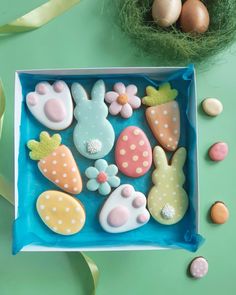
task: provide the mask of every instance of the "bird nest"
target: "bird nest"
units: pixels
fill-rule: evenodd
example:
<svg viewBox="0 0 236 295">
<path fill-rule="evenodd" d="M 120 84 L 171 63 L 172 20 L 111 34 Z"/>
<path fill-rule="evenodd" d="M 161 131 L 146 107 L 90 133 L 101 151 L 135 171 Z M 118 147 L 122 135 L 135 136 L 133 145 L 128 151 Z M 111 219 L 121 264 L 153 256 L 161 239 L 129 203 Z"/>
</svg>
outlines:
<svg viewBox="0 0 236 295">
<path fill-rule="evenodd" d="M 210 17 L 210 25 L 208 31 L 203 34 L 193 35 L 181 31 L 178 22 L 174 25 L 168 28 L 162 28 L 153 21 L 151 11 L 153 0 L 119 0 L 120 19 L 120 23 L 123 29 L 135 40 L 137 45 L 142 49 L 145 54 L 150 54 L 155 57 L 160 57 L 163 62 L 174 65 L 191 62 L 198 63 L 203 61 L 213 56 L 230 45 L 235 40 L 236 34 L 236 0 L 208 0 L 202 1 L 208 9 Z"/>
</svg>

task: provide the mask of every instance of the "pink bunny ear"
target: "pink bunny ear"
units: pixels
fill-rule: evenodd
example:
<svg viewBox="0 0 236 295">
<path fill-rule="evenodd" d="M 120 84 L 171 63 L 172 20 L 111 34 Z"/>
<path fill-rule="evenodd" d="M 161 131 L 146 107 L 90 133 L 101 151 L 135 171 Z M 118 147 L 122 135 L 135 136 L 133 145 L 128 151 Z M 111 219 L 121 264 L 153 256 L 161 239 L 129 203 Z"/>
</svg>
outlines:
<svg viewBox="0 0 236 295">
<path fill-rule="evenodd" d="M 159 146 L 156 146 L 154 149 L 153 153 L 153 157 L 155 165 L 157 169 L 165 169 L 168 165 L 168 163 L 165 151 Z"/>
<path fill-rule="evenodd" d="M 183 147 L 182 147 L 178 149 L 175 153 L 172 158 L 171 165 L 172 166 L 178 169 L 182 169 L 185 163 L 186 158 L 187 154 L 186 149 Z"/>
</svg>

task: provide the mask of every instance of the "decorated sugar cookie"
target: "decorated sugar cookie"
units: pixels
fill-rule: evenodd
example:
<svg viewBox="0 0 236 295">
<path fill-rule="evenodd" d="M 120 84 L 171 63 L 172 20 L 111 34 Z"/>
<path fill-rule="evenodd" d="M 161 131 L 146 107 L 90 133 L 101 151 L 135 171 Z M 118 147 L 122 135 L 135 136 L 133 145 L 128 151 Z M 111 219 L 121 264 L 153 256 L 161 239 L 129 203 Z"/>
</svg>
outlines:
<svg viewBox="0 0 236 295">
<path fill-rule="evenodd" d="M 136 178 L 141 176 L 147 173 L 151 166 L 152 162 L 152 150 L 148 139 L 145 134 L 141 129 L 136 126 L 129 126 L 121 132 L 116 144 L 115 151 L 115 157 L 116 163 L 120 171 L 124 174 L 130 177 Z"/>
<path fill-rule="evenodd" d="M 92 166 L 87 168 L 85 172 L 86 176 L 90 179 L 87 183 L 87 189 L 91 191 L 95 191 L 98 190 L 98 192 L 102 195 L 106 195 L 110 193 L 112 187 L 118 187 L 120 184 L 120 178 L 117 176 L 118 170 L 117 166 L 113 164 L 108 165 L 107 161 L 104 160 L 104 159 L 100 159 L 95 161 L 94 167 Z"/>
<path fill-rule="evenodd" d="M 158 90 L 151 86 L 146 87 L 147 96 L 142 99 L 142 104 L 149 106 L 146 111 L 146 117 L 149 125 L 155 137 L 163 148 L 169 151 L 175 151 L 177 147 L 179 142 L 180 132 L 180 115 L 178 103 L 174 100 L 177 96 L 179 92 L 175 89 L 171 89 L 170 83 L 166 83 L 161 85 Z"/>
<path fill-rule="evenodd" d="M 146 208 L 146 197 L 140 192 L 135 191 L 133 187 L 129 184 L 125 184 L 120 186 L 114 191 L 112 193 L 105 202 L 101 210 L 99 217 L 100 224 L 105 231 L 112 233 L 118 233 L 125 232 L 141 227 L 149 221 L 150 215 Z"/>
<path fill-rule="evenodd" d="M 106 93 L 105 97 L 105 101 L 110 104 L 109 109 L 110 114 L 114 115 L 118 115 L 120 112 L 120 115 L 124 118 L 129 118 L 131 117 L 133 113 L 133 109 L 138 109 L 141 105 L 141 100 L 137 95 L 138 90 L 136 86 L 131 84 L 126 87 L 123 83 L 119 82 L 114 85 L 114 91 L 110 91 Z"/>
<path fill-rule="evenodd" d="M 49 228 L 56 233 L 63 235 L 71 235 L 79 232 L 83 227 L 85 223 L 86 216 L 85 215 L 85 211 L 80 201 L 73 197 L 65 193 L 57 191 L 45 191 L 39 196 L 37 200 L 36 207 L 38 213 L 40 217 L 45 224 Z"/>
<path fill-rule="evenodd" d="M 30 140 L 27 145 L 31 151 L 29 155 L 31 159 L 39 161 L 38 163 L 38 167 L 41 173 L 48 179 L 63 190 L 69 193 L 75 194 L 79 194 L 82 189 L 82 182 L 79 170 L 72 154 L 68 147 L 61 145 L 61 137 L 59 134 L 55 134 L 51 137 L 47 132 L 40 132 L 40 141 Z"/>
<path fill-rule="evenodd" d="M 185 180 L 185 176 L 183 171 L 183 167 L 186 159 L 186 149 L 182 147 L 178 149 L 175 153 L 172 158 L 171 164 L 169 166 L 164 150 L 160 146 L 156 146 L 153 153 L 153 157 L 156 168 L 152 175 L 152 180 L 154 184 L 149 193 L 148 198 L 148 208 L 153 218 L 160 223 L 167 225 L 171 225 L 176 223 L 180 221 L 184 216 L 188 208 L 189 201 L 186 193 L 183 187 Z"/>
<path fill-rule="evenodd" d="M 78 122 L 74 130 L 74 134 L 73 136 L 75 145 L 80 154 L 87 158 L 93 159 L 97 159 L 102 158 L 109 153 L 113 146 L 115 137 L 114 131 L 112 126 L 110 122 L 106 119 L 108 114 L 108 110 L 106 105 L 104 101 L 105 89 L 105 85 L 103 80 L 98 80 L 94 85 L 91 94 L 91 99 L 89 99 L 85 90 L 79 83 L 74 83 L 72 86 L 72 94 L 74 99 L 76 103 L 76 107 L 74 113 L 75 118 Z"/>
<path fill-rule="evenodd" d="M 26 103 L 30 111 L 35 118 L 42 124 L 48 128 L 54 130 L 61 130 L 65 129 L 71 125 L 73 117 L 73 106 L 71 94 L 69 89 L 67 85 L 64 81 L 56 81 L 52 86 L 47 82 L 41 82 L 37 84 L 34 92 L 27 93 L 26 99 Z"/>
</svg>

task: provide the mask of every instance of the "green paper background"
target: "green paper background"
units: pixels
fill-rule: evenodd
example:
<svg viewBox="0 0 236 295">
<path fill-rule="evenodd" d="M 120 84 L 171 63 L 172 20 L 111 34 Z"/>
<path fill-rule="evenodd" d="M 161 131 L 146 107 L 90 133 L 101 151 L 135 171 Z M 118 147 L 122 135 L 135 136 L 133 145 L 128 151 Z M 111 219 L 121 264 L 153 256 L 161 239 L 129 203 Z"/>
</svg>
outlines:
<svg viewBox="0 0 236 295">
<path fill-rule="evenodd" d="M 97 295 L 114 295 L 173 294 L 178 295 L 221 294 L 236 295 L 236 236 L 235 232 L 236 214 L 235 166 L 236 162 L 236 121 L 235 112 L 236 106 L 235 75 L 236 63 L 235 46 L 217 57 L 214 64 L 204 64 L 204 69 L 198 67 L 197 72 L 198 98 L 200 102 L 205 97 L 219 97 L 224 105 L 224 112 L 217 118 L 209 118 L 199 110 L 199 153 L 200 175 L 200 223 L 201 233 L 207 240 L 196 254 L 178 250 L 162 251 L 87 253 L 97 262 L 101 275 Z M 80 4 L 37 31 L 30 32 L 17 35 L 0 37 L 0 75 L 3 81 L 7 99 L 6 114 L 0 151 L 0 172 L 4 174 L 8 180 L 12 180 L 13 170 L 13 112 L 14 72 L 18 69 L 63 68 L 121 66 L 164 66 L 161 62 L 149 56 L 141 55 L 137 49 L 128 38 L 114 23 L 114 0 L 82 0 Z M 88 294 L 86 287 L 87 278 L 78 255 L 73 253 L 21 253 L 15 257 L 11 256 L 11 232 L 13 216 L 13 207 L 1 197 L 0 202 L 0 295 L 63 295 L 79 295 Z M 0 0 L 0 20 L 2 24 L 14 19 L 36 7 L 45 1 L 33 0 Z M 217 200 L 223 201 L 228 205 L 231 215 L 228 223 L 221 226 L 214 225 L 209 222 L 208 215 L 209 206 Z M 208 276 L 198 281 L 188 278 L 186 271 L 188 264 L 195 255 L 205 256 L 209 262 L 209 271 Z M 227 159 L 220 163 L 212 163 L 207 158 L 207 148 L 216 141 L 226 141 L 229 145 L 230 152 Z"/>
</svg>

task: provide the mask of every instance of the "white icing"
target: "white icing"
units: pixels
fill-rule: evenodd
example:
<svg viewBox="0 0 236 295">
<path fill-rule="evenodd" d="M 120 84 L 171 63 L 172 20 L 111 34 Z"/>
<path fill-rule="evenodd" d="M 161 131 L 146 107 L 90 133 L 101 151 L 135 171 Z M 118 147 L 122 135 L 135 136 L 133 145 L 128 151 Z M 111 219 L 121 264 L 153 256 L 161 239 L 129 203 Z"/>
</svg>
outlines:
<svg viewBox="0 0 236 295">
<path fill-rule="evenodd" d="M 87 152 L 91 154 L 95 154 L 101 151 L 102 149 L 102 144 L 100 140 L 96 139 L 92 139 L 88 141 L 87 142 Z"/>
<path fill-rule="evenodd" d="M 168 204 L 165 204 L 161 211 L 161 214 L 164 219 L 172 219 L 175 215 L 175 211 L 174 207 L 167 203 Z"/>
</svg>

